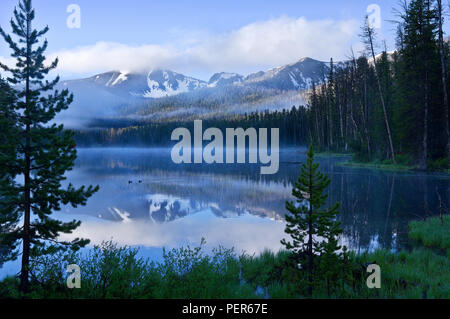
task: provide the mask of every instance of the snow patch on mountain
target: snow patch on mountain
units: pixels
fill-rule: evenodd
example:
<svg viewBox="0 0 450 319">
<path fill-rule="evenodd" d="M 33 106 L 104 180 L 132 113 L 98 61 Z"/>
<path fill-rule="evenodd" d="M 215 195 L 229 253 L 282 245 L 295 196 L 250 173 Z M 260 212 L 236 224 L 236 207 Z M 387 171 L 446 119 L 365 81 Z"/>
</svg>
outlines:
<svg viewBox="0 0 450 319">
<path fill-rule="evenodd" d="M 147 83 L 148 89 L 144 92 L 143 97 L 148 98 L 159 98 L 166 97 L 189 92 L 202 88 L 206 87 L 208 85 L 206 83 L 200 80 L 182 75 L 182 74 L 167 70 L 155 70 L 149 72 L 147 76 Z"/>
<path fill-rule="evenodd" d="M 268 88 L 286 90 L 286 91 L 293 90 L 306 90 L 311 88 L 313 83 L 322 83 L 326 78 L 327 73 L 329 69 L 328 65 L 326 63 L 309 58 L 304 58 L 295 63 L 275 68 L 266 72 L 260 72 L 247 76 L 244 82 Z"/>
<path fill-rule="evenodd" d="M 229 85 L 233 85 L 238 84 L 243 82 L 244 78 L 244 77 L 238 74 L 234 73 L 220 72 L 222 73 L 217 73 L 212 76 L 208 83 L 208 87 L 212 87 L 211 88 Z"/>
<path fill-rule="evenodd" d="M 113 82 L 112 82 L 111 86 L 113 86 L 119 83 L 124 82 L 128 80 L 127 76 L 128 74 L 128 72 L 121 72 Z"/>
</svg>

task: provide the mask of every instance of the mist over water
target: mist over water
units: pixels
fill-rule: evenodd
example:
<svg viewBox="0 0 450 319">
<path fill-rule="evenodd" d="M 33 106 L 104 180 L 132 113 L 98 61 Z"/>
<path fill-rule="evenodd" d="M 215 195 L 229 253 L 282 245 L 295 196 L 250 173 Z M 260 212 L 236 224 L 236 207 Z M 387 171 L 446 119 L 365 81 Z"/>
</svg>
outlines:
<svg viewBox="0 0 450 319">
<path fill-rule="evenodd" d="M 294 199 L 291 194 L 293 184 L 299 176 L 300 164 L 306 160 L 305 149 L 280 149 L 280 171 L 274 175 L 260 175 L 259 165 L 247 164 L 175 164 L 170 160 L 170 148 L 144 149 L 81 149 L 75 170 L 67 176 L 75 185 L 90 184 L 100 184 L 100 192 L 90 199 L 86 207 L 66 211 L 70 218 L 89 218 L 79 232 L 97 242 L 113 237 L 121 243 L 133 245 L 178 247 L 181 242 L 198 242 L 204 236 L 209 243 L 229 245 L 252 252 L 258 252 L 265 248 L 277 249 L 281 247 L 279 241 L 284 235 L 285 201 Z M 377 248 L 398 249 L 407 246 L 407 223 L 424 215 L 424 208 L 437 214 L 439 205 L 436 188 L 447 202 L 450 177 L 438 174 L 386 172 L 377 170 L 350 168 L 338 166 L 348 158 L 317 158 L 321 170 L 329 175 L 332 181 L 328 191 L 330 205 L 338 200 L 341 204 L 340 219 L 344 228 L 344 241 L 351 249 L 364 250 Z"/>
<path fill-rule="evenodd" d="M 301 148 L 280 149 L 280 169 L 276 175 L 260 175 L 260 164 L 174 164 L 170 157 L 171 148 L 92 148 L 79 150 L 75 169 L 67 174 L 68 180 L 76 186 L 93 184 L 100 185 L 100 191 L 88 200 L 88 206 L 76 208 L 66 207 L 55 216 L 64 220 L 80 219 L 83 224 L 73 235 L 61 237 L 65 239 L 79 237 L 90 238 L 92 244 L 99 244 L 103 241 L 111 239 L 119 244 L 141 247 L 145 257 L 159 259 L 162 247 L 173 248 L 188 244 L 198 244 L 204 236 L 210 249 L 217 246 L 234 247 L 239 252 L 258 253 L 267 248 L 276 251 L 281 248 L 280 240 L 285 237 L 284 230 L 285 202 L 293 199 L 291 192 L 300 170 L 300 164 L 306 160 L 305 149 Z M 318 158 L 320 169 L 329 175 L 332 181 L 328 191 L 328 205 L 337 201 L 341 203 L 339 219 L 344 229 L 342 243 L 356 251 L 372 250 L 378 248 L 396 250 L 409 247 L 407 235 L 409 221 L 420 219 L 426 212 L 439 213 L 438 191 L 444 201 L 444 205 L 449 206 L 450 176 L 442 174 L 395 172 L 344 167 L 337 165 L 349 158 L 344 157 Z M 5 267 L 0 273 L 5 273 L 10 267 Z"/>
</svg>

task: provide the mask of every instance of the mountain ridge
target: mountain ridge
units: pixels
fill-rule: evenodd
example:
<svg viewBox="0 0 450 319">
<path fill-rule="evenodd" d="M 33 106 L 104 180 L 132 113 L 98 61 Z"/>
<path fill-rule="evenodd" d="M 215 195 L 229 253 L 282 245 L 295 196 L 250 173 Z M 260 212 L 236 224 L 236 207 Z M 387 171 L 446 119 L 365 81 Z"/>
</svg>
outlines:
<svg viewBox="0 0 450 319">
<path fill-rule="evenodd" d="M 271 69 L 267 71 L 261 71 L 244 76 L 236 73 L 223 72 L 219 72 L 212 75 L 208 82 L 170 70 L 157 68 L 146 72 L 109 71 L 86 78 L 73 80 L 63 81 L 63 86 L 70 87 L 81 83 L 90 84 L 99 89 L 105 89 L 115 95 L 129 95 L 134 97 L 149 98 L 161 98 L 195 91 L 199 89 L 208 88 L 216 88 L 234 85 L 251 85 L 271 89 L 277 89 L 285 91 L 294 90 L 306 90 L 310 88 L 313 82 L 320 83 L 325 80 L 328 67 L 326 63 L 306 57 L 294 63 Z"/>
<path fill-rule="evenodd" d="M 89 124 L 94 119 L 104 119 L 121 118 L 167 120 L 175 118 L 183 118 L 225 116 L 240 113 L 262 112 L 268 110 L 276 110 L 289 109 L 294 105 L 303 105 L 305 101 L 305 93 L 311 88 L 312 82 L 318 85 L 326 81 L 329 70 L 327 63 L 304 57 L 296 62 L 266 71 L 261 71 L 244 76 L 236 73 L 222 72 L 213 74 L 209 80 L 205 81 L 169 70 L 159 69 L 138 72 L 116 71 L 105 72 L 81 79 L 60 82 L 59 88 L 68 90 L 74 94 L 73 105 L 58 117 L 71 127 Z"/>
</svg>

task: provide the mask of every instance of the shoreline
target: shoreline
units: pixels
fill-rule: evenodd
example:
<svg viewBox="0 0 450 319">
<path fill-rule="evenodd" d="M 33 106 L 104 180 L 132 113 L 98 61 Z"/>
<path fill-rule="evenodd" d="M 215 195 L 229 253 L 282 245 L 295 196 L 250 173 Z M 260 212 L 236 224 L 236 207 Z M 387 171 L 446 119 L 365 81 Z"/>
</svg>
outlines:
<svg viewBox="0 0 450 319">
<path fill-rule="evenodd" d="M 97 274 L 98 269 L 94 267 L 87 271 L 82 289 L 74 291 L 63 288 L 66 281 L 55 273 L 46 271 L 39 275 L 43 283 L 52 283 L 52 289 L 48 290 L 36 286 L 32 298 L 83 298 L 87 299 L 96 298 L 158 299 L 170 297 L 181 298 L 208 298 L 218 299 L 235 297 L 260 299 L 293 299 L 306 297 L 299 291 L 295 292 L 299 280 L 287 276 L 289 253 L 281 250 L 277 253 L 269 251 L 264 252 L 257 256 L 245 255 L 239 256 L 231 249 L 219 249 L 211 256 L 204 255 L 201 248 L 189 247 L 165 251 L 163 264 L 155 264 L 148 260 L 143 260 L 137 256 L 137 250 L 129 247 L 120 247 L 110 241 L 97 248 L 97 254 L 92 254 L 87 257 L 75 258 L 72 254 L 73 261 L 82 265 L 94 265 L 101 266 L 105 261 L 114 263 L 111 275 L 116 274 L 106 286 L 99 285 Z M 350 267 L 352 276 L 334 287 L 331 294 L 322 286 L 317 286 L 313 298 L 342 298 L 346 299 L 385 298 L 413 299 L 428 298 L 450 298 L 448 286 L 450 275 L 450 214 L 426 219 L 425 221 L 412 221 L 409 226 L 409 238 L 418 245 L 411 250 L 401 250 L 397 252 L 381 249 L 363 253 L 350 253 L 346 267 Z M 368 289 L 365 284 L 367 278 L 366 267 L 373 264 L 379 265 L 382 275 L 382 284 L 380 289 Z M 20 298 L 18 291 L 18 280 L 12 277 L 8 277 L 0 281 L 0 297 Z M 65 266 L 59 254 L 42 259 L 57 270 Z M 173 265 L 188 265 L 179 269 Z M 203 288 L 199 289 L 199 278 L 203 278 L 200 283 Z M 435 248 L 440 248 L 441 253 L 436 253 Z"/>
</svg>

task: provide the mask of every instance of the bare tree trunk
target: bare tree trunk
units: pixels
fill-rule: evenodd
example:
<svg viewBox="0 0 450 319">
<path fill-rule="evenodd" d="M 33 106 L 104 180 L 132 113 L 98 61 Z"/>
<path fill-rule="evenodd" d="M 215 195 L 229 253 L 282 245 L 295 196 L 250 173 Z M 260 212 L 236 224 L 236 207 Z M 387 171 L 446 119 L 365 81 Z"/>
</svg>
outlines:
<svg viewBox="0 0 450 319">
<path fill-rule="evenodd" d="M 350 109 L 350 117 L 354 128 L 353 131 L 353 135 L 355 139 L 357 134 L 358 135 L 359 135 L 361 143 L 361 146 L 364 142 L 363 139 L 357 124 L 354 118 L 353 111 L 353 102 L 351 102 Z"/>
<path fill-rule="evenodd" d="M 328 103 L 329 127 L 329 146 L 333 147 L 334 142 L 333 139 L 333 125 L 332 106 L 333 98 L 334 82 L 333 84 L 334 79 L 334 77 L 331 82 L 329 80 L 329 87 L 327 92 L 328 100 L 327 98 Z M 331 59 L 330 62 L 330 67 L 333 68 L 333 59 Z M 331 73 L 335 70 L 331 69 Z"/>
<path fill-rule="evenodd" d="M 450 142 L 449 119 L 449 107 L 447 87 L 447 68 L 445 58 L 444 46 L 443 33 L 443 13 L 442 0 L 437 0 L 437 6 L 439 25 L 439 45 L 441 65 L 442 77 L 443 92 L 444 98 L 444 110 L 445 132 L 447 141 L 446 150 L 449 163 L 450 163 Z"/>
<path fill-rule="evenodd" d="M 366 106 L 366 79 L 364 79 L 364 92 L 363 97 L 361 100 L 360 107 L 361 105 L 361 113 L 364 131 L 364 134 L 366 139 L 367 147 L 369 158 L 371 157 L 371 153 L 370 140 L 367 125 Z"/>
<path fill-rule="evenodd" d="M 364 140 L 363 133 L 367 133 L 367 130 L 360 129 L 354 117 L 353 108 L 353 98 L 352 96 L 351 103 L 351 110 L 350 115 L 355 129 L 360 138 L 361 144 L 362 145 L 364 144 Z M 355 56 L 352 49 L 352 61 L 353 65 L 351 86 L 352 86 L 351 90 L 353 90 L 354 85 L 356 81 L 356 75 L 357 65 Z M 364 128 L 365 126 L 365 118 L 364 114 L 363 101 L 360 99 L 361 112 L 362 116 L 362 124 Z M 367 139 L 367 147 L 369 155 L 370 155 L 370 145 L 368 137 Z"/>
<path fill-rule="evenodd" d="M 344 142 L 344 135 L 343 120 L 342 105 L 342 101 L 340 93 L 338 96 L 339 118 L 340 122 L 340 132 L 341 142 L 340 144 Z"/>
<path fill-rule="evenodd" d="M 332 114 L 332 109 L 331 105 L 330 98 L 328 98 L 328 122 L 329 132 L 329 136 L 328 151 L 333 145 L 333 131 Z"/>
<path fill-rule="evenodd" d="M 316 104 L 315 109 L 315 123 L 317 135 L 317 140 L 320 148 L 321 140 L 321 136 L 319 127 L 318 116 L 319 116 L 318 111 L 318 107 Z"/>
<path fill-rule="evenodd" d="M 20 279 L 20 291 L 26 294 L 29 290 L 29 270 L 30 248 L 30 219 L 31 214 L 30 193 L 30 159 L 27 149 L 26 152 L 25 157 L 26 167 L 24 179 L 25 201 L 24 217 L 23 236 L 23 244 L 22 259 Z M 29 137 L 27 136 L 27 142 L 26 149 L 28 148 Z M 27 135 L 29 135 L 29 125 L 27 125 Z"/>
<path fill-rule="evenodd" d="M 322 109 L 321 116 L 322 118 L 321 123 L 322 135 L 323 141 L 323 145 L 325 148 L 326 132 L 325 130 L 328 125 L 328 120 L 326 112 L 327 107 L 326 103 L 328 102 L 325 100 L 324 106 Z M 322 96 L 326 96 L 326 86 L 325 83 L 322 87 Z M 327 144 L 328 146 L 328 143 Z"/>
<path fill-rule="evenodd" d="M 390 216 L 392 206 L 392 202 L 394 190 L 396 175 L 396 173 L 394 173 L 392 179 L 390 194 L 388 206 L 388 209 L 385 224 L 384 234 L 383 239 L 386 240 L 386 234 L 387 226 Z"/>
<path fill-rule="evenodd" d="M 364 132 L 367 144 L 367 147 L 369 158 L 371 157 L 371 153 L 370 140 L 368 130 L 367 119 L 368 121 L 367 110 L 367 74 L 364 74 L 363 88 L 364 90 L 361 100 L 361 108 L 362 122 L 364 130 Z"/>
<path fill-rule="evenodd" d="M 349 127 L 349 109 L 348 111 L 349 105 L 349 96 L 352 92 L 349 92 L 348 82 L 348 78 L 346 78 L 344 101 L 344 103 L 345 109 L 343 113 L 344 113 L 345 124 L 344 125 L 344 148 L 347 153 L 348 149 L 348 145 Z"/>
<path fill-rule="evenodd" d="M 319 127 L 319 121 L 318 123 L 319 117 L 318 108 L 318 104 L 316 92 L 316 88 L 314 82 L 313 85 L 313 105 L 315 113 L 315 123 L 317 135 L 317 137 L 318 143 L 320 148 L 321 146 L 321 135 Z"/>
<path fill-rule="evenodd" d="M 428 113 L 429 109 L 428 92 L 428 72 L 426 72 L 425 79 L 425 93 L 424 114 L 423 135 L 423 140 L 422 144 L 423 150 L 422 164 L 422 168 L 426 170 L 427 169 L 428 151 Z"/>
<path fill-rule="evenodd" d="M 353 60 L 354 68 L 353 70 L 352 68 L 350 89 L 351 95 L 349 104 L 350 110 L 350 118 L 353 125 L 353 131 L 352 129 L 353 134 L 353 138 L 357 139 L 357 135 L 359 135 L 361 142 L 361 146 L 363 143 L 363 139 L 361 133 L 360 135 L 360 130 L 355 120 L 354 115 L 353 109 L 354 103 L 354 91 L 353 93 L 354 88 L 355 74 L 356 64 L 353 56 Z"/>
<path fill-rule="evenodd" d="M 367 26 L 367 35 L 370 45 L 374 66 L 376 79 L 377 79 L 378 89 L 383 110 L 385 123 L 390 146 L 391 154 L 393 161 L 394 165 L 397 165 L 394 149 L 391 131 L 389 123 L 388 116 L 385 104 L 381 83 L 378 72 L 377 64 L 374 50 L 373 41 L 373 32 L 370 26 L 368 24 Z"/>
<path fill-rule="evenodd" d="M 309 236 L 308 241 L 308 294 L 311 299 L 312 298 L 313 288 L 313 247 L 312 226 L 313 228 L 312 221 L 313 208 L 312 201 L 313 192 L 312 185 L 312 171 L 310 171 L 309 174 L 309 197 L 310 199 L 309 204 L 309 208 L 308 235 Z"/>
</svg>

